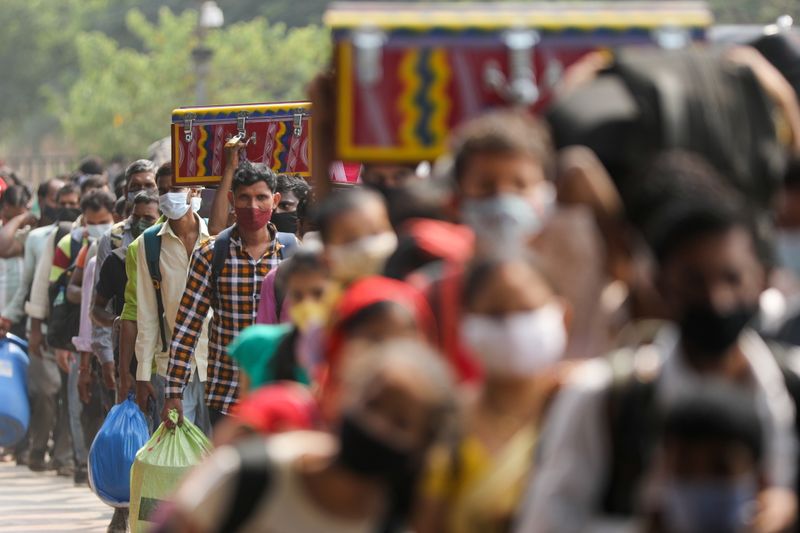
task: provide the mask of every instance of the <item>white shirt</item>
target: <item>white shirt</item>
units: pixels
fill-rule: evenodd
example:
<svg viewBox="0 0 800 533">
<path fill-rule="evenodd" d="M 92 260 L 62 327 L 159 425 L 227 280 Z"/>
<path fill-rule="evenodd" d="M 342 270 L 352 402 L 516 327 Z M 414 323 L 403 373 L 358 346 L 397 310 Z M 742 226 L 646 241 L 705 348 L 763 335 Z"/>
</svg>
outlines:
<svg viewBox="0 0 800 533">
<path fill-rule="evenodd" d="M 600 506 L 610 465 L 607 405 L 607 395 L 612 382 L 612 369 L 606 359 L 595 359 L 584 364 L 573 375 L 552 406 L 543 430 L 538 460 L 514 531 L 522 533 L 629 531 L 635 527 L 633 519 L 618 520 L 600 515 Z M 754 396 L 765 433 L 768 481 L 775 486 L 793 487 L 796 471 L 797 440 L 795 432 L 795 406 L 786 388 L 782 373 L 771 352 L 762 339 L 755 332 L 745 331 L 739 339 L 739 345 L 749 364 L 753 380 L 750 391 Z M 679 336 L 674 328 L 666 327 L 656 340 L 655 345 L 662 356 L 662 366 L 656 382 L 656 399 L 661 406 L 666 406 L 696 387 L 702 387 L 709 382 L 686 365 L 680 353 Z"/>
<path fill-rule="evenodd" d="M 238 531 L 245 533 L 373 533 L 378 524 L 370 520 L 346 520 L 332 515 L 321 509 L 309 496 L 295 467 L 296 460 L 305 454 L 334 455 L 336 445 L 332 436 L 321 432 L 297 431 L 274 436 L 264 440 L 271 463 L 268 486 L 254 507 L 254 512 L 242 525 Z M 176 506 L 203 531 L 218 531 L 230 508 L 235 489 L 235 480 L 240 468 L 239 454 L 231 447 L 222 447 L 190 474 L 175 496 Z"/>
<path fill-rule="evenodd" d="M 138 365 L 136 378 L 140 381 L 149 381 L 152 371 L 152 363 L 155 356 L 158 375 L 166 377 L 169 358 L 169 353 L 162 351 L 156 294 L 147 264 L 144 237 L 139 237 L 140 241 L 138 246 L 136 291 L 137 299 L 137 320 L 138 330 L 135 348 Z M 167 328 L 166 337 L 168 349 L 171 341 L 180 302 L 185 290 L 191 258 L 180 238 L 174 232 L 169 223 L 165 221 L 158 233 L 161 237 L 161 249 L 159 259 L 162 280 L 161 288 Z M 193 355 L 194 359 L 193 365 L 198 371 L 200 380 L 205 382 L 207 376 L 209 316 L 204 323 L 200 338 Z M 199 230 L 195 246 L 209 238 L 207 226 L 202 218 L 197 217 L 199 221 Z"/>
</svg>

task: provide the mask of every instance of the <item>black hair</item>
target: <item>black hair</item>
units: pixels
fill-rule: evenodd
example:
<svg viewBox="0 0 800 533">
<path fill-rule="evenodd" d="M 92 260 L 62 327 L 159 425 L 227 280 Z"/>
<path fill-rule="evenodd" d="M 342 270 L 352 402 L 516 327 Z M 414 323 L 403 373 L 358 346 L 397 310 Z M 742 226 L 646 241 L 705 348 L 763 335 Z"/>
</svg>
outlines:
<svg viewBox="0 0 800 533">
<path fill-rule="evenodd" d="M 743 444 L 751 453 L 756 463 L 763 458 L 763 427 L 754 400 L 746 394 L 722 384 L 702 388 L 678 401 L 665 414 L 663 425 L 663 436 L 667 441 L 672 440 L 697 443 L 712 441 Z"/>
<path fill-rule="evenodd" d="M 406 182 L 398 187 L 392 189 L 390 193 L 386 195 L 387 204 L 390 220 L 394 228 L 399 229 L 402 224 L 408 220 L 416 218 L 422 218 L 440 220 L 447 220 L 445 209 L 447 202 L 451 199 L 452 187 L 446 180 L 438 179 L 415 179 Z"/>
<path fill-rule="evenodd" d="M 0 167 L 0 178 L 2 178 L 8 186 L 16 185 L 20 185 L 21 181 L 18 176 L 11 168 L 7 167 Z"/>
<path fill-rule="evenodd" d="M 240 187 L 253 185 L 258 182 L 263 181 L 273 193 L 276 192 L 277 182 L 277 176 L 272 170 L 263 164 L 255 163 L 255 164 L 248 161 L 243 161 L 236 170 L 233 178 L 232 187 L 232 191 L 236 191 Z"/>
<path fill-rule="evenodd" d="M 128 206 L 126 199 L 123 197 L 118 197 L 115 202 L 113 213 L 120 217 L 124 217 L 128 214 L 127 210 Z"/>
<path fill-rule="evenodd" d="M 114 193 L 117 197 L 121 197 L 125 195 L 126 179 L 124 171 L 117 174 L 111 181 L 113 188 Z"/>
<path fill-rule="evenodd" d="M 687 204 L 673 204 L 652 220 L 647 235 L 647 239 L 660 265 L 666 264 L 676 252 L 703 237 L 723 235 L 737 228 L 744 230 L 750 235 L 756 255 L 763 261 L 760 242 L 755 227 L 755 222 L 744 212 L 714 202 L 714 198 L 706 201 L 697 201 Z"/>
<path fill-rule="evenodd" d="M 276 178 L 276 192 L 283 194 L 291 192 L 295 195 L 298 200 L 297 211 L 298 218 L 304 217 L 307 213 L 306 207 L 310 199 L 311 188 L 307 181 L 299 175 L 283 174 L 278 174 Z"/>
<path fill-rule="evenodd" d="M 711 198 L 732 205 L 743 202 L 738 192 L 730 186 L 709 162 L 699 154 L 683 150 L 670 150 L 662 153 L 654 159 L 647 170 L 635 181 L 620 187 L 620 191 L 628 218 L 633 225 L 645 231 L 653 218 L 657 218 L 662 211 L 670 209 L 676 204 L 684 204 L 696 202 L 705 198 Z"/>
<path fill-rule="evenodd" d="M 165 176 L 172 176 L 173 173 L 172 162 L 168 161 L 159 166 L 156 172 L 156 181 Z"/>
<path fill-rule="evenodd" d="M 57 178 L 49 178 L 40 184 L 37 189 L 37 197 L 40 199 L 45 199 L 48 195 L 53 184 L 62 181 Z"/>
<path fill-rule="evenodd" d="M 115 199 L 109 192 L 98 189 L 96 189 L 89 192 L 81 198 L 80 207 L 82 212 L 93 211 L 98 211 L 104 209 L 108 210 L 110 213 L 114 213 L 115 205 Z"/>
<path fill-rule="evenodd" d="M 343 321 L 340 325 L 342 331 L 347 334 L 351 333 L 357 329 L 363 327 L 372 321 L 379 320 L 384 317 L 389 316 L 394 312 L 398 310 L 407 315 L 413 320 L 417 321 L 413 311 L 393 300 L 382 300 L 365 306 Z"/>
<path fill-rule="evenodd" d="M 524 252 L 510 251 L 506 255 L 481 257 L 471 264 L 467 272 L 462 292 L 462 301 L 465 307 L 472 303 L 480 291 L 484 289 L 487 281 L 502 267 L 508 264 L 521 262 L 526 264 L 541 277 L 554 293 L 558 294 L 562 292 L 553 280 L 552 274 L 538 258 Z"/>
<path fill-rule="evenodd" d="M 539 162 L 548 177 L 553 178 L 555 165 L 555 153 L 549 129 L 542 121 L 525 113 L 507 110 L 489 112 L 466 123 L 456 134 L 454 151 L 454 179 L 460 184 L 471 157 L 481 154 L 517 154 L 529 156 Z"/>
<path fill-rule="evenodd" d="M 319 228 L 321 239 L 323 243 L 328 243 L 331 235 L 331 229 L 336 219 L 347 213 L 355 211 L 359 209 L 365 204 L 371 201 L 375 201 L 385 205 L 383 197 L 379 193 L 369 190 L 357 188 L 343 190 L 331 195 L 318 205 L 314 218 L 315 225 Z"/>
<path fill-rule="evenodd" d="M 104 173 L 104 164 L 101 158 L 97 156 L 87 156 L 79 162 L 78 172 L 83 175 L 99 175 Z"/>
<path fill-rule="evenodd" d="M 152 190 L 143 190 L 138 193 L 135 197 L 133 203 L 134 205 L 158 203 L 159 199 L 157 193 Z"/>
<path fill-rule="evenodd" d="M 319 272 L 323 273 L 327 273 L 327 267 L 319 251 L 304 249 L 300 249 L 289 259 L 280 265 L 278 274 L 283 276 L 285 280 L 298 273 L 315 273 Z"/>
<path fill-rule="evenodd" d="M 23 185 L 12 185 L 5 190 L 0 198 L 0 204 L 4 207 L 23 207 L 27 206 L 31 199 L 31 194 L 27 187 Z"/>
<path fill-rule="evenodd" d="M 93 175 L 85 178 L 80 185 L 81 195 L 87 194 L 87 191 L 94 189 L 101 189 L 109 184 L 103 176 L 99 175 Z"/>
<path fill-rule="evenodd" d="M 147 159 L 139 159 L 130 164 L 125 170 L 124 174 L 126 182 L 127 183 L 133 175 L 141 173 L 156 173 L 156 168 L 155 164 L 151 161 Z"/>
<path fill-rule="evenodd" d="M 80 196 L 80 189 L 73 183 L 67 183 L 59 189 L 56 196 L 57 201 L 60 201 L 61 198 L 66 195 L 73 194 Z"/>
</svg>

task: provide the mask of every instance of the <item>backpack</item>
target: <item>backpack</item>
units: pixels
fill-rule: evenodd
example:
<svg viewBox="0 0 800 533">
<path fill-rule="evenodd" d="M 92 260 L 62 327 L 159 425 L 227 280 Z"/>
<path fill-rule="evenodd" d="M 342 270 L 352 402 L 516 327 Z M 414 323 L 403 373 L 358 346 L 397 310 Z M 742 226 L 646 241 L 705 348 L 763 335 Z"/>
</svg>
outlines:
<svg viewBox="0 0 800 533">
<path fill-rule="evenodd" d="M 595 151 L 617 181 L 631 180 L 635 184 L 656 153 L 666 150 L 675 149 L 691 150 L 703 156 L 737 189 L 763 209 L 768 208 L 782 181 L 787 162 L 787 153 L 773 119 L 773 106 L 766 92 L 750 69 L 723 60 L 717 50 L 696 50 L 668 51 L 648 49 L 627 49 L 616 52 L 613 65 L 592 82 L 555 103 L 547 113 L 558 148 L 574 144 L 587 146 Z"/>
<path fill-rule="evenodd" d="M 160 266 L 161 237 L 159 233 L 164 223 L 158 223 L 145 230 L 142 237 L 145 249 L 145 255 L 148 269 L 156 296 L 160 335 L 163 353 L 168 350 L 167 326 L 161 288 L 162 278 Z M 215 285 L 222 271 L 226 260 L 230 242 L 231 228 L 227 228 L 218 234 L 214 245 L 212 261 L 212 279 Z M 275 237 L 283 247 L 280 252 L 282 259 L 287 259 L 293 255 L 297 249 L 297 240 L 293 234 L 278 232 Z M 221 247 L 216 245 L 221 242 Z"/>
<path fill-rule="evenodd" d="M 75 349 L 71 339 L 79 334 L 80 320 L 80 304 L 70 303 L 67 298 L 67 288 L 75 268 L 75 261 L 83 243 L 73 237 L 70 243 L 70 265 L 48 289 L 48 293 L 50 305 L 47 336 L 47 342 L 49 347 L 74 351 Z M 55 237 L 54 250 L 63 237 L 71 233 L 72 222 L 60 222 L 57 227 Z"/>
<path fill-rule="evenodd" d="M 602 494 L 601 510 L 608 515 L 631 516 L 636 513 L 636 497 L 643 476 L 655 453 L 661 420 L 659 411 L 656 405 L 656 380 L 637 375 L 623 362 L 624 372 L 618 372 L 616 360 L 621 353 L 630 350 L 622 350 L 611 354 L 615 377 L 606 397 L 606 413 L 609 432 L 610 465 L 606 485 Z M 790 350 L 779 344 L 768 342 L 770 350 L 775 358 L 784 377 L 787 390 L 796 408 L 796 423 L 795 430 L 800 437 L 800 377 L 788 365 Z"/>
</svg>

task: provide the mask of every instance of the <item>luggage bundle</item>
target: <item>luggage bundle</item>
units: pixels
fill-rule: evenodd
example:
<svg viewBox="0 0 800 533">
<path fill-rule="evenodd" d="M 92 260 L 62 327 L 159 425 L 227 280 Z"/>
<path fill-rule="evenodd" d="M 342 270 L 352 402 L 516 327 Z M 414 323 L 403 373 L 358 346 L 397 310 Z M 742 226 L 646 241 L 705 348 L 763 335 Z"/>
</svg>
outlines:
<svg viewBox="0 0 800 533">
<path fill-rule="evenodd" d="M 163 422 L 150 439 L 138 452 L 130 472 L 130 531 L 134 533 L 148 531 L 155 513 L 162 501 L 169 496 L 191 467 L 201 462 L 204 457 L 210 453 L 212 446 L 200 429 L 185 418 L 183 424 L 170 429 Z M 174 424 L 178 422 L 177 412 L 172 410 L 169 415 Z"/>
</svg>

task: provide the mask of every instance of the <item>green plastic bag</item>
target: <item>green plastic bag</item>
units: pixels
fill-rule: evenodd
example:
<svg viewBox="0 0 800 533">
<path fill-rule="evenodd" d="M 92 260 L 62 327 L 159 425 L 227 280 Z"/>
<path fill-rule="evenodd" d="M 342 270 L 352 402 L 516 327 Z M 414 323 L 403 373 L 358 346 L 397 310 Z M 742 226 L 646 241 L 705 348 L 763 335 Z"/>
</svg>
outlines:
<svg viewBox="0 0 800 533">
<path fill-rule="evenodd" d="M 163 422 L 150 439 L 137 453 L 131 471 L 130 510 L 129 519 L 131 532 L 135 533 L 148 531 L 152 525 L 150 520 L 160 503 L 171 495 L 185 475 L 193 466 L 199 464 L 211 451 L 212 445 L 199 428 L 185 419 L 183 424 L 172 429 L 167 428 Z M 177 423 L 178 417 L 177 411 L 173 410 L 168 414 L 173 423 Z"/>
</svg>

